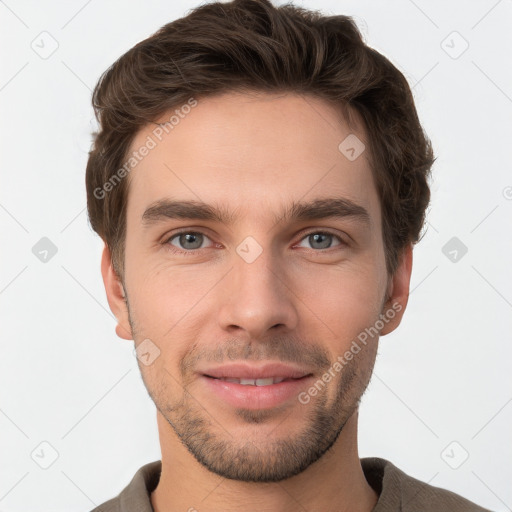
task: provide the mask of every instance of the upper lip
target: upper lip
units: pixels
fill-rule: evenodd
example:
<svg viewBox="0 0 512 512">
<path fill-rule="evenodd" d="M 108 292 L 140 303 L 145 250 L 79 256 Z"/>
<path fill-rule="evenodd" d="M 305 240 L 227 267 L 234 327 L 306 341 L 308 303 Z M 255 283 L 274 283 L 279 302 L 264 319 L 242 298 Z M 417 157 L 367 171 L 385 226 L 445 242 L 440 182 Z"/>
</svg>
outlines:
<svg viewBox="0 0 512 512">
<path fill-rule="evenodd" d="M 239 364 L 227 364 L 201 370 L 198 372 L 209 377 L 220 378 L 230 378 L 253 379 L 258 379 L 275 377 L 290 378 L 300 378 L 312 374 L 309 371 L 293 366 L 280 363 L 267 363 L 260 365 L 237 363 Z"/>
</svg>

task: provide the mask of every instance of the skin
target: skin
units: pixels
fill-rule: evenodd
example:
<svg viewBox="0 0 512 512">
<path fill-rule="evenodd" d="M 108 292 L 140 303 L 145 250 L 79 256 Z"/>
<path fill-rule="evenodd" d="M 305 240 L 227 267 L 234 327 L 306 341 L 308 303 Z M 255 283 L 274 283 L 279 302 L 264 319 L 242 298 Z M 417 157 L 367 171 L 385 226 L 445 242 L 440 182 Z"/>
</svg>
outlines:
<svg viewBox="0 0 512 512">
<path fill-rule="evenodd" d="M 196 371 L 201 365 L 229 361 L 300 361 L 318 378 L 350 347 L 353 340 L 396 303 L 402 308 L 380 330 L 380 337 L 393 331 L 399 324 L 407 304 L 412 263 L 412 246 L 408 246 L 393 277 L 386 272 L 379 200 L 366 152 L 351 162 L 337 148 L 351 132 L 365 143 L 365 132 L 356 113 L 350 127 L 333 106 L 317 98 L 292 94 L 225 94 L 203 99 L 129 174 L 125 268 L 122 280 L 114 271 L 107 247 L 102 256 L 102 273 L 109 304 L 118 321 L 117 335 L 138 344 L 149 338 L 161 352 L 151 365 L 139 364 L 145 386 L 157 407 L 157 421 L 162 452 L 162 474 L 151 499 L 155 512 L 186 510 L 213 511 L 250 510 L 267 511 L 326 510 L 370 512 L 379 498 L 364 478 L 357 447 L 358 405 L 370 379 L 380 338 L 375 335 L 307 405 L 295 399 L 268 410 L 239 409 L 223 402 L 206 387 Z M 141 218 L 147 206 L 162 198 L 202 201 L 211 204 L 222 204 L 240 216 L 230 225 L 208 220 L 167 219 L 145 227 Z M 346 197 L 367 209 L 371 221 L 369 227 L 351 218 L 275 222 L 291 201 Z M 248 235 L 256 239 L 263 252 L 250 264 L 235 250 Z M 202 233 L 196 246 L 174 235 L 178 228 Z M 139 148 L 156 126 L 142 128 L 131 147 Z M 327 249 L 315 242 L 309 235 L 329 231 Z M 181 256 L 170 249 L 188 252 Z"/>
</svg>

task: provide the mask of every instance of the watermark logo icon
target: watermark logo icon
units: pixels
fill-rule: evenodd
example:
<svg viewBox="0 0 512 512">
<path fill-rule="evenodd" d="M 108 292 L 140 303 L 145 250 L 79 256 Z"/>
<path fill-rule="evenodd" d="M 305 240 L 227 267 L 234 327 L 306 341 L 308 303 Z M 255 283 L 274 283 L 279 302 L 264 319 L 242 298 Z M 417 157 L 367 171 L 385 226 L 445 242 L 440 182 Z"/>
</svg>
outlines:
<svg viewBox="0 0 512 512">
<path fill-rule="evenodd" d="M 469 45 L 468 41 L 457 31 L 452 31 L 441 43 L 441 47 L 453 60 L 457 59 L 468 49 Z"/>
<path fill-rule="evenodd" d="M 512 200 L 512 186 L 508 186 L 504 188 L 502 193 L 503 193 L 504 198 L 508 200 Z"/>
<path fill-rule="evenodd" d="M 46 263 L 51 260 L 58 250 L 57 246 L 47 237 L 42 237 L 32 248 L 32 252 L 42 263 Z"/>
<path fill-rule="evenodd" d="M 350 161 L 354 161 L 364 152 L 365 148 L 365 144 L 354 134 L 350 134 L 339 144 L 338 148 L 341 153 Z"/>
<path fill-rule="evenodd" d="M 247 263 L 251 263 L 255 261 L 259 257 L 263 251 L 263 249 L 259 243 L 251 236 L 248 236 L 237 246 L 236 251 Z"/>
<path fill-rule="evenodd" d="M 465 255 L 468 251 L 467 246 L 458 238 L 454 236 L 442 247 L 442 252 L 448 259 L 454 263 L 458 263 Z"/>
<path fill-rule="evenodd" d="M 58 49 L 59 45 L 58 41 L 47 31 L 42 31 L 31 43 L 31 47 L 33 50 L 41 59 L 46 60 Z"/>
<path fill-rule="evenodd" d="M 43 441 L 32 451 L 30 455 L 36 464 L 43 469 L 47 469 L 59 458 L 59 454 L 55 448 L 47 441 Z"/>
<path fill-rule="evenodd" d="M 160 350 L 158 346 L 153 342 L 149 339 L 145 339 L 136 347 L 135 352 L 136 356 L 139 361 L 146 366 L 151 365 L 160 355 Z"/>
<path fill-rule="evenodd" d="M 452 441 L 441 453 L 441 457 L 448 466 L 453 469 L 458 469 L 469 458 L 469 454 L 465 448 L 457 441 Z"/>
</svg>

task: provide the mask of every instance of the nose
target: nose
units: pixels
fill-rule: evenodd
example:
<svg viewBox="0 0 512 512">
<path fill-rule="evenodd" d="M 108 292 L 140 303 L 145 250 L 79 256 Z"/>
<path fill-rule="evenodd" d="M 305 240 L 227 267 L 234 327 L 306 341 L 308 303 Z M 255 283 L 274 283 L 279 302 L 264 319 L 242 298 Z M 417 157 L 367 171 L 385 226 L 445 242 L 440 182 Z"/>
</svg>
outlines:
<svg viewBox="0 0 512 512">
<path fill-rule="evenodd" d="M 222 329 L 236 335 L 240 335 L 243 330 L 248 338 L 257 340 L 262 338 L 272 329 L 285 332 L 296 329 L 298 322 L 297 299 L 293 293 L 293 287 L 282 268 L 282 262 L 276 262 L 269 251 L 264 250 L 255 261 L 249 262 L 235 254 L 233 269 L 227 274 L 218 320 Z"/>
</svg>

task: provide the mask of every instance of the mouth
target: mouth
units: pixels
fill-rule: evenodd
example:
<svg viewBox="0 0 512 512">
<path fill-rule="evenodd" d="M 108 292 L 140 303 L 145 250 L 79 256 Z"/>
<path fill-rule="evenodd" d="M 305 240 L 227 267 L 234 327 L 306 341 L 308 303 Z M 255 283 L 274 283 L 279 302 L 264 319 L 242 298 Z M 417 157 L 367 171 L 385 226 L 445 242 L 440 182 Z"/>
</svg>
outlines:
<svg viewBox="0 0 512 512">
<path fill-rule="evenodd" d="M 267 386 L 281 383 L 282 382 L 299 380 L 305 377 L 294 378 L 290 377 L 282 377 L 254 378 L 219 377 L 215 377 L 210 375 L 203 375 L 206 377 L 226 382 L 235 383 L 242 385 L 253 386 Z"/>
<path fill-rule="evenodd" d="M 289 405 L 298 400 L 299 393 L 307 388 L 313 378 L 313 373 L 306 370 L 279 363 L 258 366 L 243 364 L 232 364 L 204 370 L 200 372 L 200 380 L 203 384 L 204 389 L 211 399 L 217 400 L 223 405 L 227 404 L 234 407 L 253 410 L 270 409 L 284 405 Z"/>
</svg>

